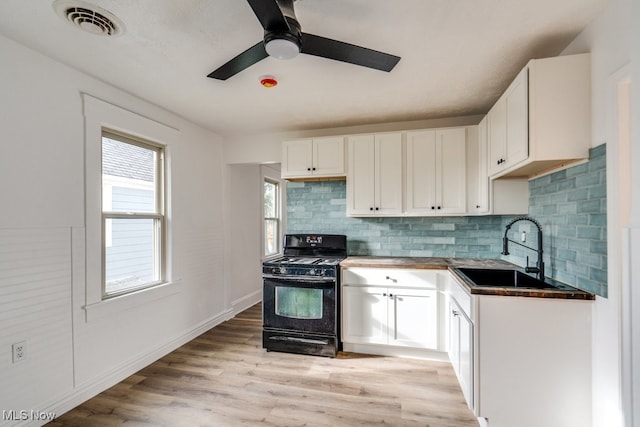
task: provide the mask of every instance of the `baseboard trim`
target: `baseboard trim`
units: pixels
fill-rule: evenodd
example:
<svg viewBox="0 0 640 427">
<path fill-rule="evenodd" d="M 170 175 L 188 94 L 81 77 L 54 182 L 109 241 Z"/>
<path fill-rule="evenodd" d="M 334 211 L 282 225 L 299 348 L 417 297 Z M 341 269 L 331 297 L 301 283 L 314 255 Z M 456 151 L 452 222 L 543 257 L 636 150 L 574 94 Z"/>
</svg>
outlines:
<svg viewBox="0 0 640 427">
<path fill-rule="evenodd" d="M 234 316 L 258 303 L 262 300 L 262 288 L 261 288 L 247 295 L 232 302 L 232 311 Z"/>
<path fill-rule="evenodd" d="M 343 351 L 367 354 L 398 357 L 446 362 L 450 362 L 447 352 L 425 349 L 384 345 L 348 343 L 343 343 Z"/>
<path fill-rule="evenodd" d="M 233 309 L 229 309 L 200 323 L 188 331 L 153 350 L 121 364 L 103 375 L 83 384 L 78 385 L 70 392 L 45 405 L 42 412 L 54 412 L 58 417 L 98 394 L 121 381 L 202 334 L 221 323 L 234 317 Z M 35 421 L 29 421 L 19 426 L 37 426 L 42 425 Z"/>
</svg>

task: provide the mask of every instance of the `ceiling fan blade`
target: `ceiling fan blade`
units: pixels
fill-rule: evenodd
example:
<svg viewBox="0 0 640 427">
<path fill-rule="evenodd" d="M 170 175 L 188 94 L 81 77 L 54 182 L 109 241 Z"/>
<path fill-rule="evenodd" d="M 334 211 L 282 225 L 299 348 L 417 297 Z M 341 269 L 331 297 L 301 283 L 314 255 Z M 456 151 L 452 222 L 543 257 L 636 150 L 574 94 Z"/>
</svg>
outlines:
<svg viewBox="0 0 640 427">
<path fill-rule="evenodd" d="M 286 31 L 290 30 L 289 25 L 279 5 L 276 0 L 247 0 L 261 24 L 266 31 Z"/>
<path fill-rule="evenodd" d="M 388 72 L 392 70 L 401 58 L 397 56 L 339 41 L 307 33 L 302 33 L 302 45 L 301 52 L 303 53 L 349 63 Z"/>
<path fill-rule="evenodd" d="M 268 55 L 264 47 L 263 41 L 261 41 L 240 54 L 217 69 L 209 74 L 208 77 L 220 80 L 226 80 L 254 64 L 267 57 Z"/>
</svg>

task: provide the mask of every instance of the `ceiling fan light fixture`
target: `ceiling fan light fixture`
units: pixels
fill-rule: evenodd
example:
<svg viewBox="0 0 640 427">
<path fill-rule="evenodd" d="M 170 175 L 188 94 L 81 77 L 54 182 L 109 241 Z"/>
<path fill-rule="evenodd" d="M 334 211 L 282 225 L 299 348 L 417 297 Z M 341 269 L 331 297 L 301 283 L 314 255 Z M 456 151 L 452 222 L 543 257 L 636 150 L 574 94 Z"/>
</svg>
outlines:
<svg viewBox="0 0 640 427">
<path fill-rule="evenodd" d="M 300 45 L 296 41 L 285 38 L 273 38 L 265 42 L 265 49 L 269 56 L 273 57 L 277 59 L 292 59 L 296 57 L 300 52 Z"/>
</svg>

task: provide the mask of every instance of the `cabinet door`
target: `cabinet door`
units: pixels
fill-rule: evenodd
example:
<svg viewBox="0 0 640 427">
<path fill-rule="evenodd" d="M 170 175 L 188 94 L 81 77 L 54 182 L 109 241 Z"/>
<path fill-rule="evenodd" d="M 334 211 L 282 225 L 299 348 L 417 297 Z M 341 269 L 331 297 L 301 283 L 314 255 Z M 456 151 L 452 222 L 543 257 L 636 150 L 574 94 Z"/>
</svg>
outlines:
<svg viewBox="0 0 640 427">
<path fill-rule="evenodd" d="M 403 188 L 402 179 L 402 137 L 401 133 L 392 133 L 388 134 L 380 134 L 375 136 L 375 141 L 376 149 L 374 185 L 376 194 L 376 205 L 373 212 L 382 215 L 397 215 L 402 213 Z"/>
<path fill-rule="evenodd" d="M 310 138 L 306 140 L 286 141 L 282 143 L 282 168 L 281 175 L 283 178 L 292 177 L 297 177 L 312 176 L 313 159 L 313 142 Z"/>
<path fill-rule="evenodd" d="M 322 138 L 313 139 L 313 174 L 320 176 L 340 176 L 345 174 L 344 143 L 344 138 L 340 137 Z"/>
<path fill-rule="evenodd" d="M 449 331 L 448 352 L 449 358 L 456 374 L 459 378 L 460 372 L 460 323 L 459 316 L 460 310 L 452 300 L 449 305 Z"/>
<path fill-rule="evenodd" d="M 528 149 L 529 143 L 529 120 L 528 97 L 528 68 L 525 67 L 512 83 L 505 93 L 506 106 L 507 134 L 507 155 L 505 164 L 505 168 L 516 164 L 528 158 L 529 153 Z"/>
<path fill-rule="evenodd" d="M 388 315 L 388 296 L 386 288 L 348 286 L 346 285 L 342 287 L 342 341 L 349 343 L 382 344 L 387 344 L 389 331 L 387 315 Z"/>
<path fill-rule="evenodd" d="M 474 364 L 473 341 L 473 324 L 463 313 L 458 316 L 459 320 L 459 375 L 461 388 L 469 407 L 474 410 L 474 396 L 473 392 L 474 388 L 473 378 L 474 378 L 473 368 Z"/>
<path fill-rule="evenodd" d="M 453 299 L 451 300 L 449 310 L 449 356 L 464 395 L 469 407 L 473 410 L 474 408 L 473 382 L 474 372 L 473 364 L 474 360 L 473 349 L 473 325 Z"/>
<path fill-rule="evenodd" d="M 503 95 L 491 109 L 487 115 L 488 137 L 489 158 L 488 165 L 489 175 L 491 176 L 499 172 L 505 168 L 507 153 L 507 115 L 506 100 Z"/>
<path fill-rule="evenodd" d="M 489 182 L 487 164 L 488 166 L 487 141 L 487 117 L 485 116 L 478 126 L 469 128 L 469 132 L 467 140 L 467 212 L 471 214 L 486 214 L 490 213 L 489 198 Z"/>
<path fill-rule="evenodd" d="M 436 132 L 436 138 L 437 142 L 436 147 L 436 178 L 435 185 L 437 197 L 436 209 L 436 213 L 443 214 L 465 213 L 466 209 L 466 128 L 454 128 L 442 130 Z"/>
<path fill-rule="evenodd" d="M 348 137 L 348 163 L 347 186 L 347 215 L 374 215 L 376 206 L 374 181 L 375 169 L 375 140 L 373 135 L 360 135 Z"/>
<path fill-rule="evenodd" d="M 409 213 L 422 214 L 428 214 L 435 213 L 436 207 L 435 175 L 436 173 L 436 132 L 433 130 L 420 131 L 407 133 L 406 150 L 406 195 L 407 203 L 406 210 Z"/>
<path fill-rule="evenodd" d="M 389 335 L 389 344 L 400 346 L 437 349 L 438 337 L 437 292 L 430 290 L 389 288 L 389 299 L 390 303 L 389 316 L 391 320 Z"/>
</svg>

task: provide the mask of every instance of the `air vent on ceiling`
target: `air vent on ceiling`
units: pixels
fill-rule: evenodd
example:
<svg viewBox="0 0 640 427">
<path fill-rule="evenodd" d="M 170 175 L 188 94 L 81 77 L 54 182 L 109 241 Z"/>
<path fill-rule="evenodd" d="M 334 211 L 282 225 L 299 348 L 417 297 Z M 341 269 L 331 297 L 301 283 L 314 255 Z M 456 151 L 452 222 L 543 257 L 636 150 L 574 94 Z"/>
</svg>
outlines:
<svg viewBox="0 0 640 427">
<path fill-rule="evenodd" d="M 65 0 L 56 0 L 53 4 L 54 10 L 65 20 L 84 31 L 95 35 L 112 36 L 123 33 L 124 26 L 114 15 L 107 11 L 96 6 L 81 1 Z"/>
</svg>

